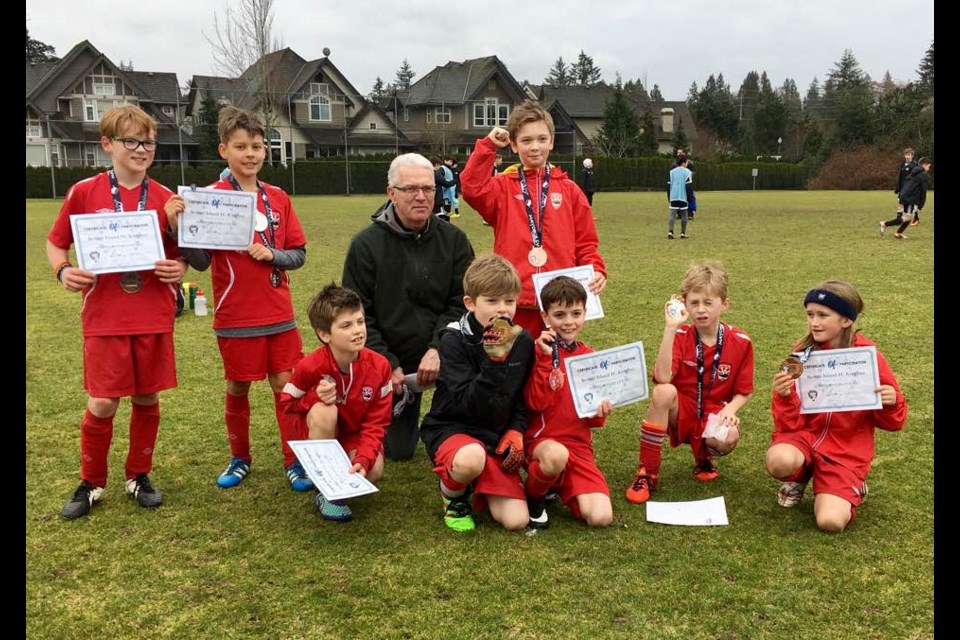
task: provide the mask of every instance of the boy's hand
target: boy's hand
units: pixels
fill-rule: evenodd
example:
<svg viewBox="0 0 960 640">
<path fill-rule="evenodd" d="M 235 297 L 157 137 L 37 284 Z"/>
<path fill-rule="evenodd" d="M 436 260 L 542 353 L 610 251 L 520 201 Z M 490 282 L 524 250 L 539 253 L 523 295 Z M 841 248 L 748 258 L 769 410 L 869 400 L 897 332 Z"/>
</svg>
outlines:
<svg viewBox="0 0 960 640">
<path fill-rule="evenodd" d="M 676 330 L 688 319 L 689 314 L 682 302 L 683 301 L 673 298 L 665 304 L 664 309 L 665 325 L 667 329 Z"/>
<path fill-rule="evenodd" d="M 523 444 L 522 435 L 519 431 L 512 429 L 508 429 L 501 438 L 495 452 L 496 454 L 505 456 L 502 465 L 505 472 L 512 473 L 518 471 L 523 460 Z"/>
<path fill-rule="evenodd" d="M 507 130 L 500 127 L 494 127 L 487 136 L 495 145 L 498 149 L 506 147 L 509 143 L 510 139 L 509 133 Z"/>
<path fill-rule="evenodd" d="M 182 196 L 174 194 L 170 197 L 164 205 L 164 211 L 165 211 L 168 224 L 173 231 L 178 229 L 179 216 L 185 209 L 185 204 Z"/>
<path fill-rule="evenodd" d="M 594 417 L 601 418 L 605 418 L 610 415 L 612 411 L 612 407 L 609 399 L 603 398 L 598 406 L 597 411 Z"/>
<path fill-rule="evenodd" d="M 517 337 L 523 330 L 520 326 L 513 324 L 509 318 L 496 317 L 484 329 L 482 340 L 485 352 L 492 361 L 501 363 L 506 361 Z"/>
<path fill-rule="evenodd" d="M 272 262 L 274 259 L 274 254 L 270 249 L 264 245 L 254 243 L 249 246 L 247 250 L 249 256 L 258 261 Z"/>
<path fill-rule="evenodd" d="M 172 284 L 178 283 L 181 280 L 187 269 L 187 265 L 185 261 L 181 259 L 155 261 L 155 274 L 161 282 Z"/>
<path fill-rule="evenodd" d="M 316 390 L 320 401 L 327 405 L 333 405 L 336 401 L 336 385 L 334 381 L 325 377 L 317 385 Z"/>
<path fill-rule="evenodd" d="M 435 382 L 440 369 L 440 360 L 437 348 L 429 348 L 422 358 L 417 371 L 417 384 L 422 388 L 426 388 L 432 386 Z"/>
<path fill-rule="evenodd" d="M 89 271 L 76 267 L 66 267 L 61 273 L 61 282 L 65 289 L 72 292 L 77 292 L 90 285 L 94 282 L 96 275 Z"/>
<path fill-rule="evenodd" d="M 887 406 L 896 405 L 896 389 L 891 385 L 880 385 L 874 389 L 874 392 L 880 393 L 882 405 Z"/>
<path fill-rule="evenodd" d="M 348 472 L 351 474 L 356 473 L 362 476 L 362 477 L 366 477 L 367 473 L 366 471 L 360 463 L 356 463 L 351 466 Z"/>
<path fill-rule="evenodd" d="M 785 397 L 790 396 L 794 388 L 794 379 L 789 372 L 778 371 L 773 380 L 773 388 L 780 396 Z"/>
<path fill-rule="evenodd" d="M 607 284 L 607 278 L 601 272 L 595 272 L 594 276 L 589 285 L 589 290 L 595 295 L 601 295 Z"/>
<path fill-rule="evenodd" d="M 739 428 L 740 424 L 740 419 L 736 415 L 735 411 L 731 409 L 729 405 L 725 405 L 717 414 L 720 426 L 735 427 Z"/>
<path fill-rule="evenodd" d="M 395 395 L 399 395 L 403 393 L 405 375 L 402 368 L 398 366 L 391 374 L 391 384 Z"/>
<path fill-rule="evenodd" d="M 544 355 L 552 355 L 552 346 L 556 339 L 556 332 L 553 330 L 548 328 L 541 332 L 535 343 L 536 345 Z"/>
</svg>

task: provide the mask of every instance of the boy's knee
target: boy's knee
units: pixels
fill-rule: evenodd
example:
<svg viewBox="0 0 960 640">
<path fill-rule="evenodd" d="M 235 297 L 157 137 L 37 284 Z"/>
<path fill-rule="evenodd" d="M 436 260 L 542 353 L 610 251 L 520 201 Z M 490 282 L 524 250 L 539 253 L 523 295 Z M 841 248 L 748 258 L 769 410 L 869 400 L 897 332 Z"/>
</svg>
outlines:
<svg viewBox="0 0 960 640">
<path fill-rule="evenodd" d="M 824 532 L 829 533 L 839 533 L 843 531 L 850 522 L 850 517 L 849 513 L 844 513 L 837 511 L 830 511 L 832 512 L 816 514 L 816 522 L 819 529 Z"/>
<path fill-rule="evenodd" d="M 770 448 L 767 453 L 765 460 L 765 467 L 768 473 L 775 478 L 782 480 L 793 476 L 799 469 L 802 464 L 802 460 L 798 461 L 791 456 L 774 448 Z"/>
<path fill-rule="evenodd" d="M 555 443 L 542 451 L 542 457 L 540 457 L 541 469 L 545 472 L 551 475 L 555 475 L 561 473 L 565 468 L 569 458 L 569 451 L 563 444 Z"/>
<path fill-rule="evenodd" d="M 482 445 L 478 444 L 468 444 L 458 450 L 453 459 L 452 464 L 452 472 L 458 477 L 464 477 L 475 478 L 480 475 L 484 468 L 486 460 L 486 451 Z"/>
<path fill-rule="evenodd" d="M 336 405 L 327 405 L 323 403 L 316 403 L 311 408 L 306 417 L 306 422 L 310 439 L 331 439 L 336 437 L 336 424 L 338 415 L 338 411 Z"/>
<path fill-rule="evenodd" d="M 92 414 L 99 418 L 109 418 L 114 416 L 119 406 L 119 398 L 100 398 L 90 397 L 87 404 L 88 408 Z"/>
<path fill-rule="evenodd" d="M 529 524 L 529 515 L 511 510 L 506 513 L 502 514 L 500 520 L 501 525 L 506 529 L 512 531 L 522 530 Z"/>
<path fill-rule="evenodd" d="M 612 523 L 613 519 L 612 509 L 606 508 L 608 509 L 593 509 L 583 513 L 584 520 L 589 527 L 607 527 Z"/>
<path fill-rule="evenodd" d="M 661 384 L 657 384 L 654 388 L 651 399 L 651 403 L 659 407 L 667 408 L 675 402 L 678 396 L 676 387 L 668 382 Z"/>
</svg>

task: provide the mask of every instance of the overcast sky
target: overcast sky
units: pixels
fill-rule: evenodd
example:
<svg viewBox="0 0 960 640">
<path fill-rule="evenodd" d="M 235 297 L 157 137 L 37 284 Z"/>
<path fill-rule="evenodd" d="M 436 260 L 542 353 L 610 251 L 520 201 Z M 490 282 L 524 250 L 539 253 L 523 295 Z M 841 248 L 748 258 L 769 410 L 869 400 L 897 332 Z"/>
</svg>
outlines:
<svg viewBox="0 0 960 640">
<path fill-rule="evenodd" d="M 916 80 L 920 61 L 933 39 L 933 0 L 654 0 L 575 0 L 477 2 L 452 0 L 275 0 L 274 35 L 307 61 L 321 57 L 324 46 L 331 50 L 330 59 L 362 94 L 368 93 L 378 75 L 389 83 L 405 57 L 419 78 L 438 65 L 496 54 L 518 81 L 542 82 L 557 57 L 574 62 L 582 48 L 612 83 L 618 70 L 624 80 L 640 78 L 648 89 L 658 83 L 666 100 L 684 100 L 693 81 L 701 86 L 710 74 L 722 73 L 735 93 L 748 71 L 766 71 L 775 87 L 792 77 L 803 95 L 815 76 L 822 81 L 847 48 L 851 49 L 865 72 L 878 81 L 887 70 L 897 82 Z M 240 0 L 26 0 L 27 26 L 32 37 L 54 47 L 60 57 L 85 38 L 115 63 L 131 60 L 137 71 L 176 72 L 182 86 L 194 75 L 214 75 L 211 48 L 203 34 L 213 35 L 213 14 Z"/>
</svg>

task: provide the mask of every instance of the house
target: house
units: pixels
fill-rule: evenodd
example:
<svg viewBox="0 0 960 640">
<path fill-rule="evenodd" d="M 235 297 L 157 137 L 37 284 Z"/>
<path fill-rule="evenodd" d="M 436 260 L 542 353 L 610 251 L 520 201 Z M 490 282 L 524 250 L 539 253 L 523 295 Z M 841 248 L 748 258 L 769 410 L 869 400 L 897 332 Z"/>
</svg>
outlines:
<svg viewBox="0 0 960 640">
<path fill-rule="evenodd" d="M 203 100 L 213 97 L 219 105 L 231 105 L 255 111 L 263 117 L 266 126 L 271 162 L 285 164 L 289 162 L 330 156 L 396 153 L 412 150 L 412 145 L 380 107 L 367 101 L 327 57 L 308 62 L 288 47 L 266 55 L 254 63 L 237 78 L 193 76 L 188 93 L 187 122 L 195 129 L 204 117 Z"/>
<path fill-rule="evenodd" d="M 380 104 L 398 125 L 400 129 L 420 150 L 437 154 L 466 155 L 472 151 L 476 139 L 486 136 L 493 126 L 505 126 L 512 109 L 528 97 L 521 86 L 495 55 L 458 62 L 451 61 L 432 70 L 410 86 L 407 91 L 399 91 L 381 100 Z"/>
<path fill-rule="evenodd" d="M 192 156 L 197 145 L 196 141 L 178 126 L 185 108 L 175 74 L 162 72 L 140 72 L 121 69 L 86 40 L 72 48 L 61 60 L 53 62 L 26 63 L 26 165 L 31 166 L 109 166 L 111 158 L 102 150 L 99 123 L 102 114 L 109 108 L 126 103 L 137 104 L 158 121 L 156 164 L 177 163 Z"/>
<path fill-rule="evenodd" d="M 578 154 L 586 153 L 593 150 L 593 141 L 602 126 L 606 105 L 613 95 L 615 88 L 603 82 L 590 86 L 571 86 L 556 88 L 549 85 L 530 85 L 526 87 L 528 94 L 536 97 L 552 114 L 559 104 L 572 119 L 583 135 L 582 146 L 577 149 Z M 653 117 L 659 154 L 669 154 L 673 152 L 672 141 L 678 127 L 682 127 L 688 140 L 695 138 L 696 131 L 692 116 L 685 102 L 681 101 L 672 101 L 654 104 L 627 93 L 627 99 L 637 116 L 641 118 L 649 111 Z"/>
</svg>

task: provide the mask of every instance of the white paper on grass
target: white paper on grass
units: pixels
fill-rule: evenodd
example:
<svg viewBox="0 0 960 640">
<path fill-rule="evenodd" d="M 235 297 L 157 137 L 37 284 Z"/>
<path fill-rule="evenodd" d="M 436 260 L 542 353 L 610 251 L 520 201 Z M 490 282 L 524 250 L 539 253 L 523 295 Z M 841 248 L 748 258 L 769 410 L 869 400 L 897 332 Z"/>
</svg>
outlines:
<svg viewBox="0 0 960 640">
<path fill-rule="evenodd" d="M 308 476 L 314 484 L 328 500 L 340 500 L 377 492 L 378 488 L 358 473 L 348 473 L 351 465 L 348 457 L 341 444 L 335 439 L 289 441 L 289 445 L 304 468 Z"/>
<path fill-rule="evenodd" d="M 648 522 L 673 525 L 690 526 L 720 526 L 729 524 L 725 507 L 724 497 L 719 497 L 696 501 L 666 502 L 656 502 L 650 501 L 646 503 L 646 517 Z"/>
</svg>

